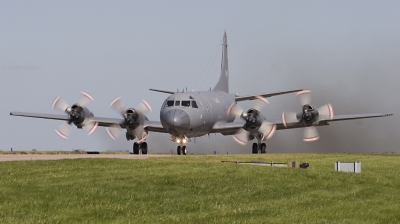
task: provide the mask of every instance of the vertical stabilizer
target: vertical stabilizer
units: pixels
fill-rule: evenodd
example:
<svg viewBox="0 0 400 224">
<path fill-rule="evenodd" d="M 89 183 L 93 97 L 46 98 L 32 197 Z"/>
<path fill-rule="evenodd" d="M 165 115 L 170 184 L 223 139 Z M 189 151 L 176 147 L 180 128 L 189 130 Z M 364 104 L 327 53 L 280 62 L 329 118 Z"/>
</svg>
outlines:
<svg viewBox="0 0 400 224">
<path fill-rule="evenodd" d="M 221 67 L 221 71 L 220 78 L 218 82 L 214 88 L 213 91 L 218 91 L 229 92 L 229 73 L 228 66 L 227 47 L 227 36 L 225 31 L 223 38 L 222 56 Z"/>
</svg>

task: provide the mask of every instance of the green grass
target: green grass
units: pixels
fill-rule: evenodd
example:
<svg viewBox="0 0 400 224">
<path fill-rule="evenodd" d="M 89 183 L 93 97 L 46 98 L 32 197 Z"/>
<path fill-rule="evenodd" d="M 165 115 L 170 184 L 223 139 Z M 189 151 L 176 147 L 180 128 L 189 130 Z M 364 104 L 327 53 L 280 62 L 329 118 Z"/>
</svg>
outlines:
<svg viewBox="0 0 400 224">
<path fill-rule="evenodd" d="M 103 159 L 77 159 L 73 160 L 0 162 L 1 175 L 0 180 L 0 223 L 400 223 L 400 155 L 380 154 L 268 154 L 264 155 L 200 155 L 164 157 L 141 160 Z M 258 160 L 280 162 L 297 161 L 311 163 L 308 169 L 296 169 L 220 163 L 221 160 L 245 161 Z M 343 161 L 362 161 L 362 174 L 335 172 L 333 163 L 338 160 Z"/>
</svg>

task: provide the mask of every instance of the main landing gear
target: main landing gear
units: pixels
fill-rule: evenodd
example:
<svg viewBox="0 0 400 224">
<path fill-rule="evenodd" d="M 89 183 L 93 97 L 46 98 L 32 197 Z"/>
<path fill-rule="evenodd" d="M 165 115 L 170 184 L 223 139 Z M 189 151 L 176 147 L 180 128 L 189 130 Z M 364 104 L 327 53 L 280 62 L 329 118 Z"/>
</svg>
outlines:
<svg viewBox="0 0 400 224">
<path fill-rule="evenodd" d="M 264 143 L 259 144 L 255 143 L 253 143 L 252 148 L 252 153 L 254 154 L 258 154 L 260 152 L 261 154 L 265 154 L 266 152 L 266 144 Z"/>
<path fill-rule="evenodd" d="M 261 154 L 265 154 L 267 149 L 266 150 L 266 145 L 265 143 L 261 143 L 261 142 L 264 138 L 264 136 L 262 135 L 256 135 L 255 138 L 257 139 L 258 143 L 253 143 L 252 148 L 252 153 L 254 154 L 258 154 L 260 152 Z"/>
<path fill-rule="evenodd" d="M 180 154 L 185 155 L 187 154 L 187 147 L 185 145 L 181 146 L 179 145 L 177 148 L 177 155 L 182 155 Z"/>
<path fill-rule="evenodd" d="M 133 145 L 133 154 L 137 154 L 135 155 L 139 154 L 140 148 L 141 150 L 143 155 L 147 154 L 148 150 L 148 146 L 146 142 L 143 142 L 140 144 L 136 142 Z"/>
</svg>

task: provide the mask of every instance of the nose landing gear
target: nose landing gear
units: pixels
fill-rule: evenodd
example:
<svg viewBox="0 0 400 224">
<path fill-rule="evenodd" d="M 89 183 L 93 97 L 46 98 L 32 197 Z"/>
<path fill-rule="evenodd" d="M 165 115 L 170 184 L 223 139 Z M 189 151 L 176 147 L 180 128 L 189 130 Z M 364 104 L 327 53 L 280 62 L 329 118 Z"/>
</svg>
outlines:
<svg viewBox="0 0 400 224">
<path fill-rule="evenodd" d="M 177 155 L 182 155 L 180 154 L 185 155 L 187 154 L 187 148 L 184 144 L 183 146 L 178 146 L 177 149 Z"/>
</svg>

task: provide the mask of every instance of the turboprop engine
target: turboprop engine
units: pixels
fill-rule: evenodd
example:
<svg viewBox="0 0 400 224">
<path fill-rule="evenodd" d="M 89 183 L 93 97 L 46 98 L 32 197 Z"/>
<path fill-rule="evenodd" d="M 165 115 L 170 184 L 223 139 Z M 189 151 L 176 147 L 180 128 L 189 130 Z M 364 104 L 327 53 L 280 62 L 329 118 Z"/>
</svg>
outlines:
<svg viewBox="0 0 400 224">
<path fill-rule="evenodd" d="M 331 104 L 324 105 L 317 109 L 311 103 L 311 98 L 310 93 L 312 92 L 308 90 L 304 90 L 297 93 L 300 100 L 300 104 L 302 105 L 302 113 L 288 112 L 282 112 L 282 121 L 285 128 L 291 124 L 301 122 L 305 125 L 303 141 L 315 141 L 319 139 L 319 135 L 316 126 L 319 124 L 320 118 L 328 120 L 333 118 L 333 109 Z"/>
<path fill-rule="evenodd" d="M 276 129 L 276 125 L 266 121 L 265 117 L 259 112 L 262 107 L 268 104 L 268 101 L 264 98 L 258 96 L 255 106 L 245 112 L 241 109 L 235 104 L 232 104 L 230 108 L 228 109 L 228 113 L 232 113 L 240 116 L 245 121 L 245 125 L 233 136 L 234 140 L 240 144 L 244 145 L 250 140 L 254 139 L 255 134 L 259 135 L 261 140 L 267 139 L 271 138 L 274 133 Z"/>
<path fill-rule="evenodd" d="M 122 102 L 121 97 L 118 97 L 110 103 L 110 107 L 111 107 L 118 111 L 123 116 L 123 121 L 119 125 L 115 125 L 107 128 L 106 130 L 108 134 L 111 138 L 115 140 L 122 132 L 121 127 L 126 129 L 126 140 L 132 140 L 136 138 L 138 139 L 138 144 L 146 140 L 148 136 L 147 130 L 144 130 L 144 124 L 145 120 L 148 120 L 144 113 L 151 111 L 151 107 L 147 102 L 143 100 L 141 104 L 136 108 L 131 108 L 125 109 L 125 108 Z"/>
<path fill-rule="evenodd" d="M 85 127 L 89 135 L 93 133 L 96 129 L 98 125 L 96 122 L 91 122 L 89 118 L 94 116 L 93 114 L 86 106 L 88 103 L 93 101 L 93 99 L 87 92 L 81 92 L 82 96 L 78 103 L 72 105 L 71 107 L 59 96 L 54 100 L 52 104 L 52 108 L 65 112 L 69 116 L 69 120 L 65 123 L 64 123 L 55 130 L 58 135 L 66 140 L 70 134 L 71 124 L 73 124 L 78 128 Z"/>
</svg>

